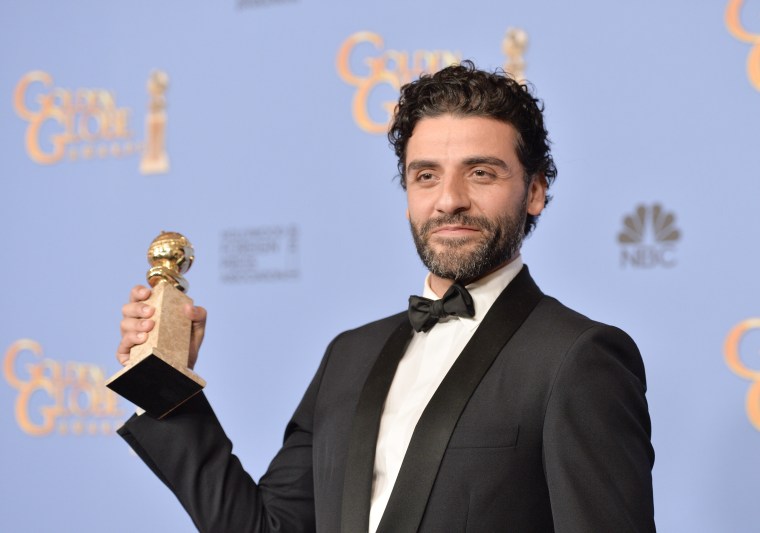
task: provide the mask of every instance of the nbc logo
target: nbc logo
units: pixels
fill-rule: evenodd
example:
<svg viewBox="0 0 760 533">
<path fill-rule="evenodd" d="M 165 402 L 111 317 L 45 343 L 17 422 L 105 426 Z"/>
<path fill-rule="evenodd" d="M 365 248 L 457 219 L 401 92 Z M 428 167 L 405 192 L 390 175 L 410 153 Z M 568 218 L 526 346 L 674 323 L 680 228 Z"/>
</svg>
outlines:
<svg viewBox="0 0 760 533">
<path fill-rule="evenodd" d="M 632 214 L 626 215 L 623 219 L 623 228 L 617 239 L 621 246 L 621 267 L 645 268 L 664 267 L 669 268 L 676 265 L 675 246 L 681 237 L 681 231 L 676 227 L 674 213 L 665 211 L 658 202 L 648 206 L 643 204 L 639 205 Z"/>
</svg>

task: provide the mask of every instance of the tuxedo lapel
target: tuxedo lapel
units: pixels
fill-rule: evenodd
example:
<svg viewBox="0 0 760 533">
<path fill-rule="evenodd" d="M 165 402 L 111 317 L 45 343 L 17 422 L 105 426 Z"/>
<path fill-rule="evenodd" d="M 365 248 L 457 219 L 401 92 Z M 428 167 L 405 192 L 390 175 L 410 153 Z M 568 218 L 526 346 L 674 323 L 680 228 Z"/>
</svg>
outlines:
<svg viewBox="0 0 760 533">
<path fill-rule="evenodd" d="M 442 459 L 455 426 L 470 397 L 499 353 L 535 307 L 543 295 L 525 267 L 497 299 L 429 402 L 416 426 L 387 506 L 378 528 L 378 533 L 412 533 L 418 530 Z M 367 519 L 365 515 L 361 528 L 351 529 L 351 533 L 367 530 Z M 373 438 L 377 437 L 377 425 L 374 429 Z M 375 443 L 373 439 L 372 449 L 373 462 Z"/>
<path fill-rule="evenodd" d="M 412 329 L 408 320 L 403 320 L 386 342 L 367 378 L 358 401 L 351 428 L 344 481 L 341 514 L 341 532 L 346 533 L 368 532 L 369 516 L 376 444 L 384 403 L 398 365 L 412 336 Z"/>
</svg>

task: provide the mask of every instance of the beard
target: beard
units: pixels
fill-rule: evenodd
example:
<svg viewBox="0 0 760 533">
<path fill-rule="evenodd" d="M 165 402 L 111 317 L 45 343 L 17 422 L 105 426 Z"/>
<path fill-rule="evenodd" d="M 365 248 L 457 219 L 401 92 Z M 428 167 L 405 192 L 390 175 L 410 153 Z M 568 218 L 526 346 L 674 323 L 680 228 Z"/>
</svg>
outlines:
<svg viewBox="0 0 760 533">
<path fill-rule="evenodd" d="M 482 216 L 475 216 L 462 213 L 441 216 L 419 225 L 410 220 L 410 225 L 414 242 L 418 253 L 423 263 L 432 274 L 438 277 L 466 284 L 481 278 L 506 262 L 518 253 L 523 242 L 527 212 L 527 194 L 519 210 L 512 215 L 508 214 L 492 219 Z M 437 228 L 450 224 L 462 225 L 478 228 L 482 234 L 478 242 L 474 243 L 472 238 L 468 237 L 441 239 L 436 249 L 430 243 L 430 233 Z"/>
</svg>

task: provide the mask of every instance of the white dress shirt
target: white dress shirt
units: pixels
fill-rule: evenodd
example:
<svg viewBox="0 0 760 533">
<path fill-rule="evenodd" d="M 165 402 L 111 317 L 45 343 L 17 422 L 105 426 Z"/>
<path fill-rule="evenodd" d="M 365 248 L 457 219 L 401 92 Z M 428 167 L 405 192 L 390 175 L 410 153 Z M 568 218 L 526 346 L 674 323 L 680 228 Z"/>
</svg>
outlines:
<svg viewBox="0 0 760 533">
<path fill-rule="evenodd" d="M 369 532 L 375 533 L 388 502 L 415 427 L 423 411 L 453 364 L 473 335 L 483 318 L 499 295 L 519 272 L 523 265 L 522 260 L 520 256 L 507 265 L 481 279 L 466 286 L 474 301 L 475 316 L 471 318 L 453 316 L 442 319 L 428 332 L 416 332 L 399 364 L 384 405 L 376 448 L 369 527 Z M 425 281 L 423 296 L 434 300 L 439 298 L 430 287 L 430 274 Z"/>
</svg>

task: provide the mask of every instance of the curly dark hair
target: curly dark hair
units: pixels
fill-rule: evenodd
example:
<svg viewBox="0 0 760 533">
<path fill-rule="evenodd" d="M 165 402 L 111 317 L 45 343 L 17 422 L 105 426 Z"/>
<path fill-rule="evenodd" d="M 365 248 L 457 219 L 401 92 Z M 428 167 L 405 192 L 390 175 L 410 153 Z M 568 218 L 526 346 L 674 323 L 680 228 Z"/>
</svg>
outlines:
<svg viewBox="0 0 760 533">
<path fill-rule="evenodd" d="M 512 125 L 518 133 L 516 153 L 525 170 L 525 180 L 528 184 L 535 175 L 543 175 L 549 188 L 556 177 L 557 170 L 550 152 L 550 143 L 543 119 L 543 103 L 532 95 L 529 85 L 519 83 L 500 69 L 492 73 L 477 69 L 472 61 L 466 60 L 460 64 L 447 67 L 433 74 L 427 74 L 401 88 L 401 93 L 388 134 L 388 138 L 398 158 L 398 168 L 401 185 L 406 190 L 405 162 L 407 143 L 418 121 L 424 118 L 452 114 L 456 116 L 478 116 L 489 117 Z M 538 217 L 529 214 L 526 221 L 525 235 L 529 234 L 536 225 Z M 547 195 L 545 205 L 549 202 L 551 196 Z"/>
</svg>

